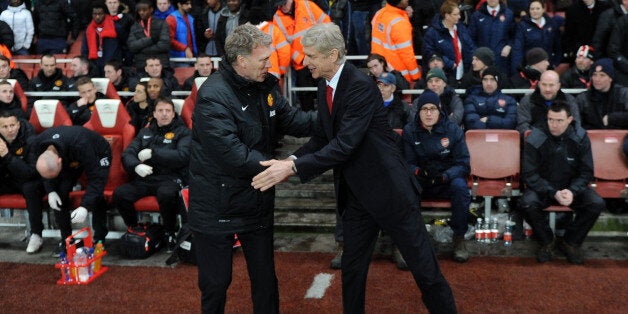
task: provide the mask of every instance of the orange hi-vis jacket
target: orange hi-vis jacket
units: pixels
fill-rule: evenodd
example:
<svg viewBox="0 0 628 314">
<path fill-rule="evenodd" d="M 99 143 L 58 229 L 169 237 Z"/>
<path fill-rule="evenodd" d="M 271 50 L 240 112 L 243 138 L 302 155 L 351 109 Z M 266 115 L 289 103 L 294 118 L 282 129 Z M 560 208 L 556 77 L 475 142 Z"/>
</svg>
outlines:
<svg viewBox="0 0 628 314">
<path fill-rule="evenodd" d="M 271 66 L 268 72 L 280 79 L 286 72 L 290 64 L 291 53 L 291 48 L 289 43 L 285 36 L 275 24 L 271 22 L 263 22 L 257 26 L 261 31 L 272 36 L 272 45 L 273 51 L 270 58 Z"/>
<path fill-rule="evenodd" d="M 331 19 L 313 2 L 305 0 L 295 0 L 293 6 L 294 15 L 285 14 L 281 11 L 281 7 L 277 10 L 272 21 L 284 34 L 291 45 L 291 55 L 292 65 L 296 71 L 304 68 L 303 64 L 303 60 L 305 56 L 303 52 L 303 47 L 301 43 L 301 38 L 306 31 L 313 25 L 321 23 L 330 23 Z"/>
<path fill-rule="evenodd" d="M 406 11 L 391 5 L 387 3 L 383 8 L 376 12 L 371 22 L 372 30 L 371 53 L 376 53 L 384 56 L 388 64 L 393 68 L 398 71 L 409 81 L 415 81 L 421 79 L 421 72 L 416 60 L 413 48 L 412 33 L 412 27 Z"/>
</svg>

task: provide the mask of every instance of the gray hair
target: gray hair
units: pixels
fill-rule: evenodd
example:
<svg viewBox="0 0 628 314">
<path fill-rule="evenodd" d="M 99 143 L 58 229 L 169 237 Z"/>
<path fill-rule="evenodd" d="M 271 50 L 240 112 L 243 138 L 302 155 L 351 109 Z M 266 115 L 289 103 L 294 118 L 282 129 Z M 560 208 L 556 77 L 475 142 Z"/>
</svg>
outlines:
<svg viewBox="0 0 628 314">
<path fill-rule="evenodd" d="M 225 53 L 227 61 L 229 64 L 233 65 L 238 56 L 247 56 L 251 54 L 253 49 L 262 46 L 270 46 L 272 42 L 272 37 L 258 29 L 257 27 L 249 24 L 244 24 L 235 28 L 230 35 L 226 38 L 225 45 Z"/>
<path fill-rule="evenodd" d="M 346 53 L 345 48 L 345 42 L 339 27 L 333 23 L 326 23 L 322 24 L 316 24 L 306 31 L 301 40 L 302 45 L 305 47 L 312 47 L 328 57 L 333 49 L 338 49 L 338 59 L 336 64 L 341 64 L 345 62 L 345 57 Z"/>
</svg>

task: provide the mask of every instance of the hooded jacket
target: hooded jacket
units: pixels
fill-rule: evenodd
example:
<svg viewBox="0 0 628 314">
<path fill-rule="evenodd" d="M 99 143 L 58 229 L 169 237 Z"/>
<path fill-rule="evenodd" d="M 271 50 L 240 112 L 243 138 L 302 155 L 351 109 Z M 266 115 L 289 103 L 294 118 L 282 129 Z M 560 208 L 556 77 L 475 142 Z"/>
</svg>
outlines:
<svg viewBox="0 0 628 314">
<path fill-rule="evenodd" d="M 26 7 L 24 3 L 16 7 L 8 6 L 7 9 L 0 14 L 0 19 L 8 24 L 13 31 L 14 37 L 14 42 L 12 51 L 16 51 L 23 48 L 29 49 L 31 45 L 34 34 L 34 25 L 31 13 Z"/>
</svg>

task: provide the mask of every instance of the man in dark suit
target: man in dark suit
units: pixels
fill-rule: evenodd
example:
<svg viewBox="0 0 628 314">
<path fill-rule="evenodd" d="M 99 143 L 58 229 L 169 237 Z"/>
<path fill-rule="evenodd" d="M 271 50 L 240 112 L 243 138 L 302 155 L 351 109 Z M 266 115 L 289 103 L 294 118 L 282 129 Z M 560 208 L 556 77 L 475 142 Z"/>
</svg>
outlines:
<svg viewBox="0 0 628 314">
<path fill-rule="evenodd" d="M 308 181 L 330 169 L 334 168 L 335 188 L 344 230 L 344 251 L 341 259 L 344 313 L 364 313 L 366 281 L 371 256 L 380 228 L 390 235 L 402 254 L 422 293 L 423 302 L 430 312 L 454 313 L 456 309 L 452 291 L 442 274 L 419 210 L 420 187 L 409 171 L 395 143 L 396 135 L 387 122 L 387 116 L 382 97 L 373 81 L 349 63 L 345 63 L 345 51 L 344 40 L 338 27 L 332 24 L 317 24 L 308 30 L 302 40 L 305 56 L 304 62 L 315 79 L 323 77 L 318 86 L 318 123 L 319 127 L 311 139 L 288 159 L 263 161 L 261 165 L 270 167 L 253 178 L 252 187 L 265 191 L 292 175 L 298 175 L 302 182 Z"/>
</svg>

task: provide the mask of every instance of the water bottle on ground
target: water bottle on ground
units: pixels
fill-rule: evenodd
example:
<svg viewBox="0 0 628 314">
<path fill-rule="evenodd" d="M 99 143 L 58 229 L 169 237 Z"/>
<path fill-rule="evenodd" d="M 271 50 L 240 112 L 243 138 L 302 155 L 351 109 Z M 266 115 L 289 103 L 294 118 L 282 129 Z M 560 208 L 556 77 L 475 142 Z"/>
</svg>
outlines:
<svg viewBox="0 0 628 314">
<path fill-rule="evenodd" d="M 503 233 L 504 246 L 512 246 L 512 231 L 514 223 L 509 219 L 506 223 L 504 234 Z"/>
<path fill-rule="evenodd" d="M 498 221 L 496 217 L 493 217 L 491 223 L 490 228 L 490 237 L 491 243 L 496 243 L 498 238 L 499 231 L 498 226 Z"/>
<path fill-rule="evenodd" d="M 475 238 L 477 242 L 482 242 L 483 231 L 482 230 L 482 218 L 477 218 L 477 221 L 475 227 Z"/>
<path fill-rule="evenodd" d="M 61 252 L 60 255 L 60 259 L 59 263 L 61 266 L 62 273 L 62 277 L 63 281 L 68 282 L 72 280 L 69 264 L 65 252 Z"/>
<path fill-rule="evenodd" d="M 88 248 L 83 247 L 77 249 L 74 257 L 73 261 L 77 269 L 77 280 L 81 282 L 86 282 L 90 279 L 89 272 L 89 265 L 87 265 L 89 257 L 88 256 Z"/>
</svg>

